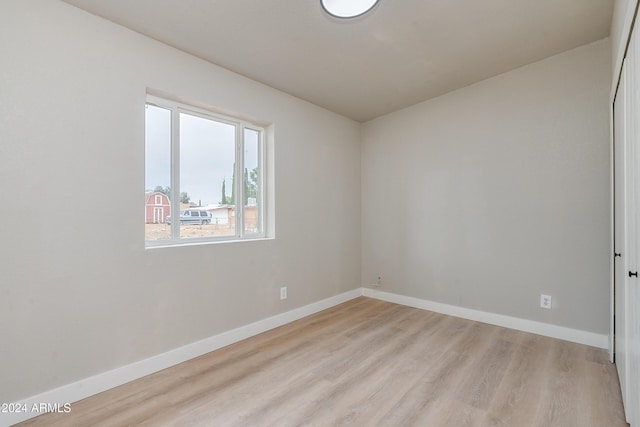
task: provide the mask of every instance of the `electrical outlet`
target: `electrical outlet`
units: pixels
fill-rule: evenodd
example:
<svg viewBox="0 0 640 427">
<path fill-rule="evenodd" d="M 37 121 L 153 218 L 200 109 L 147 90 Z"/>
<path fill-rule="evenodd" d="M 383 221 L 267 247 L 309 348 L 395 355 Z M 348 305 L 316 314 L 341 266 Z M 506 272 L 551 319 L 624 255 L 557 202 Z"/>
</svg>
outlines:
<svg viewBox="0 0 640 427">
<path fill-rule="evenodd" d="M 548 295 L 541 294 L 540 297 L 540 307 L 546 309 L 551 309 L 552 307 L 552 297 Z"/>
<path fill-rule="evenodd" d="M 370 285 L 373 287 L 378 288 L 382 286 L 381 283 L 381 276 L 378 276 L 376 282 Z"/>
<path fill-rule="evenodd" d="M 287 287 L 281 287 L 280 290 L 280 300 L 284 300 L 287 299 Z"/>
</svg>

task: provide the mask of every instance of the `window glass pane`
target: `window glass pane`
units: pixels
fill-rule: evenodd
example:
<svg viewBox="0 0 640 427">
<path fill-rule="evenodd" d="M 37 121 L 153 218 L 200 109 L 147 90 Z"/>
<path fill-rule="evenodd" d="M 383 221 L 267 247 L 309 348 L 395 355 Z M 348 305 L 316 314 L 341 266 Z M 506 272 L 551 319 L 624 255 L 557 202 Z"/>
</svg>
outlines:
<svg viewBox="0 0 640 427">
<path fill-rule="evenodd" d="M 261 171 L 259 170 L 260 140 L 260 132 L 250 129 L 244 129 L 244 201 L 243 205 L 244 213 L 244 233 L 248 234 L 261 233 L 260 224 L 261 218 L 259 218 L 260 188 L 260 178 Z"/>
<path fill-rule="evenodd" d="M 171 238 L 170 215 L 171 152 L 171 110 L 151 105 L 146 105 L 145 148 L 145 240 L 150 241 L 165 240 Z"/>
<path fill-rule="evenodd" d="M 180 208 L 210 212 L 203 217 L 196 213 L 182 218 L 180 229 L 180 238 L 186 238 L 235 235 L 235 218 L 231 214 L 235 196 L 234 164 L 235 160 L 235 126 L 185 113 L 180 113 Z"/>
</svg>

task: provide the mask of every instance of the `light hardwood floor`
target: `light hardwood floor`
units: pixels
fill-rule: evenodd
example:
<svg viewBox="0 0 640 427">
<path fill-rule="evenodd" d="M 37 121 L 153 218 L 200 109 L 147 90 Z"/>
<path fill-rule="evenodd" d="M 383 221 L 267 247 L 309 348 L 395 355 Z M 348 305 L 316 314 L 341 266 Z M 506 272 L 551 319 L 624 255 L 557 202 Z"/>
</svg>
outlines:
<svg viewBox="0 0 640 427">
<path fill-rule="evenodd" d="M 47 414 L 20 424 L 34 426 L 328 426 L 339 425 L 362 426 L 591 426 L 606 427 L 625 426 L 617 373 L 603 350 L 362 297 L 73 404 L 70 414 Z"/>
</svg>

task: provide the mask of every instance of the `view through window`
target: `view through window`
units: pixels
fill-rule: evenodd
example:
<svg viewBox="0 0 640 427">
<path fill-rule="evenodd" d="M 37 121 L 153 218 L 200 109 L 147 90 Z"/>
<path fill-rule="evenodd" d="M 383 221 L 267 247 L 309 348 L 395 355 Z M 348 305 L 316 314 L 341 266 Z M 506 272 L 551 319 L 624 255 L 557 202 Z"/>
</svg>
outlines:
<svg viewBox="0 0 640 427">
<path fill-rule="evenodd" d="M 208 241 L 263 237 L 263 172 L 264 128 L 237 119 L 213 113 L 172 101 L 149 96 L 147 100 L 145 122 L 145 240 L 147 246 L 179 244 L 189 242 Z"/>
</svg>

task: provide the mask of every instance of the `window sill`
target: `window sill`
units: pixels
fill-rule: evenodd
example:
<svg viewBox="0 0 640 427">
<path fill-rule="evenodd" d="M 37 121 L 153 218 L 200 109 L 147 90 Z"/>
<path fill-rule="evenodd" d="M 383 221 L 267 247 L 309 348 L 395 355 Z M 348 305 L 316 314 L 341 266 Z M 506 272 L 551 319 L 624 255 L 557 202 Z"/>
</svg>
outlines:
<svg viewBox="0 0 640 427">
<path fill-rule="evenodd" d="M 242 243 L 264 241 L 270 241 L 275 240 L 275 237 L 257 237 L 253 238 L 235 239 L 235 238 L 216 240 L 200 240 L 191 242 L 189 241 L 181 241 L 177 243 L 158 244 L 150 245 L 145 245 L 145 249 L 151 250 L 158 249 L 195 246 L 212 245 L 226 244 L 233 243 Z"/>
</svg>

